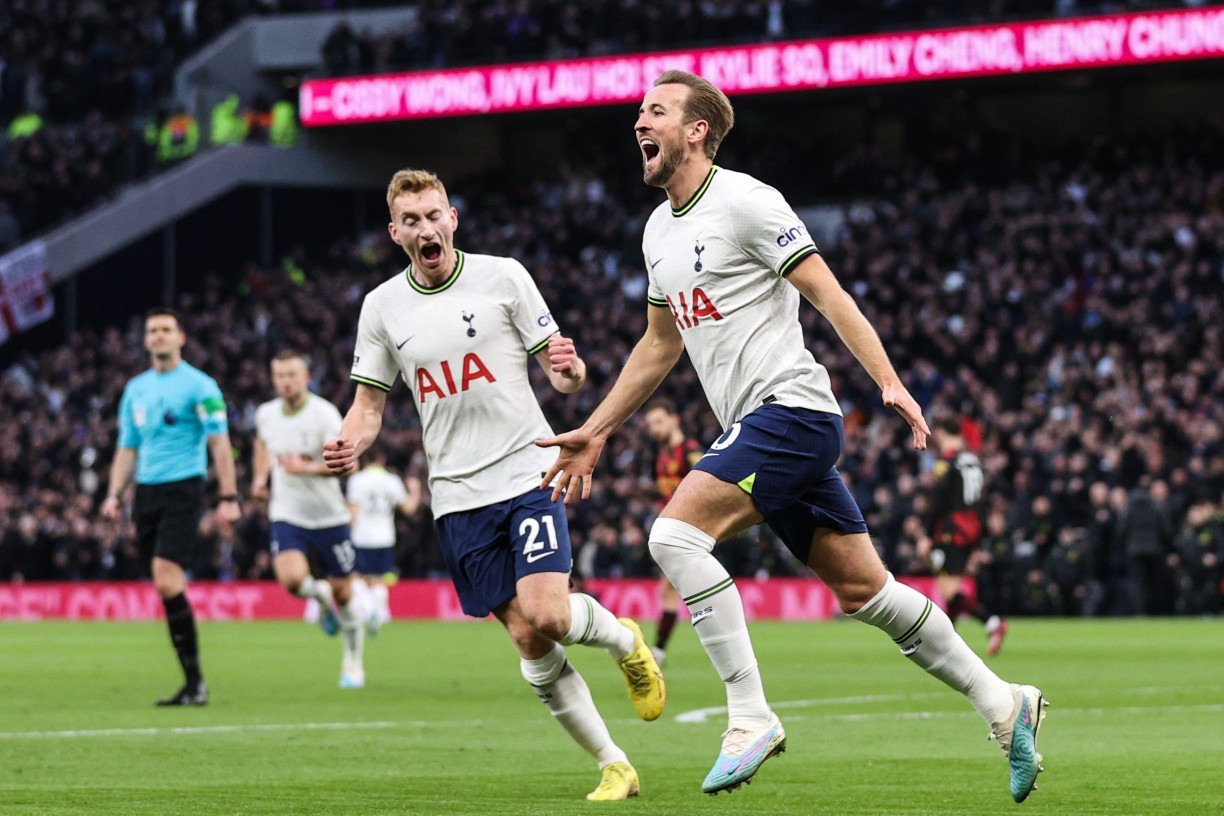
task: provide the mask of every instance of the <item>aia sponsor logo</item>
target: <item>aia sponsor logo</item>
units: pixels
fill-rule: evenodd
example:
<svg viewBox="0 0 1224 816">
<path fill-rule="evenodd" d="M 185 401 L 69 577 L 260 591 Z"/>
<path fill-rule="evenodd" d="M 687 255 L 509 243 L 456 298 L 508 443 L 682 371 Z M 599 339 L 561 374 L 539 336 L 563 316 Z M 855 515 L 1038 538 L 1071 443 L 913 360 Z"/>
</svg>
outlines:
<svg viewBox="0 0 1224 816">
<path fill-rule="evenodd" d="M 460 393 L 466 392 L 481 380 L 492 383 L 496 381 L 494 376 L 476 353 L 467 353 L 459 365 L 453 367 L 449 361 L 442 361 L 438 374 L 431 373 L 426 367 L 417 367 L 416 374 L 417 390 L 422 405 L 426 402 L 428 396 L 432 394 L 440 399 Z"/>
<path fill-rule="evenodd" d="M 718 321 L 724 319 L 715 304 L 700 287 L 695 287 L 687 298 L 683 291 L 674 295 L 667 295 L 666 299 L 676 324 L 681 330 L 697 327 L 703 318 Z"/>
</svg>

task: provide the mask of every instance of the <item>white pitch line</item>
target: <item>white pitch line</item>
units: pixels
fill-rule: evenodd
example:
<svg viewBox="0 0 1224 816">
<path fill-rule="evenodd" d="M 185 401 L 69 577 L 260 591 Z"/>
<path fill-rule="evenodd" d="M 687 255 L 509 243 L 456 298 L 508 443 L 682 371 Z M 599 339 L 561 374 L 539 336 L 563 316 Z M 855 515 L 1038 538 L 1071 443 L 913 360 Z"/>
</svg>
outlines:
<svg viewBox="0 0 1224 816">
<path fill-rule="evenodd" d="M 310 730 L 368 730 L 423 726 L 430 723 L 379 721 L 363 722 L 299 723 L 164 727 L 92 729 L 88 730 L 31 731 L 0 732 L 0 740 L 125 736 L 187 735 Z"/>
<path fill-rule="evenodd" d="M 437 727 L 473 727 L 488 723 L 484 719 L 461 721 L 383 721 L 308 723 L 235 724 L 231 725 L 92 729 L 85 730 L 23 731 L 0 732 L 0 740 L 11 741 L 26 739 L 54 739 L 127 736 L 195 735 L 258 732 L 378 730 Z M 1213 704 L 1109 707 L 1057 708 L 1058 715 L 1106 716 L 1121 713 L 1133 714 L 1187 712 L 1224 713 L 1224 703 Z M 839 713 L 819 715 L 822 721 L 920 720 L 940 718 L 974 716 L 970 710 L 951 711 L 922 711 Z M 829 705 L 894 701 L 947 696 L 940 693 L 914 695 L 871 695 L 813 700 L 782 701 L 774 704 L 774 708 L 799 709 Z M 710 707 L 681 713 L 674 718 L 679 723 L 700 723 L 717 714 L 726 712 L 724 707 Z M 789 715 L 788 721 L 808 719 L 803 715 Z M 637 720 L 614 720 L 618 723 L 641 723 Z M 523 721 L 522 726 L 534 725 L 537 721 Z"/>
</svg>

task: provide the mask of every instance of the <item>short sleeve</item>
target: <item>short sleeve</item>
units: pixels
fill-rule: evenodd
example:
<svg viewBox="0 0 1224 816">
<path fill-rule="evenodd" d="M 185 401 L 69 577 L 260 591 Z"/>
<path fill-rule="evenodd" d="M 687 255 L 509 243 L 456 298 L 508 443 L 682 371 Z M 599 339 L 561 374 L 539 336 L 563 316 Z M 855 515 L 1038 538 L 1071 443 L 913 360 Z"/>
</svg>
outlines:
<svg viewBox="0 0 1224 816">
<path fill-rule="evenodd" d="M 521 264 L 513 261 L 509 266 L 508 278 L 511 286 L 509 310 L 510 317 L 527 353 L 533 355 L 545 348 L 549 339 L 559 328 L 547 304 L 531 276 Z"/>
<path fill-rule="evenodd" d="M 643 242 L 643 255 L 645 260 L 648 283 L 647 292 L 647 300 L 650 305 L 655 306 L 666 307 L 669 305 L 665 295 L 658 283 L 654 273 L 654 265 L 658 264 L 658 259 L 652 260 L 646 251 L 645 242 Z"/>
<path fill-rule="evenodd" d="M 140 431 L 135 422 L 131 394 L 131 383 L 122 392 L 119 409 L 119 433 L 118 446 L 125 448 L 139 448 L 141 443 Z"/>
<path fill-rule="evenodd" d="M 385 329 L 377 309 L 368 295 L 363 302 L 360 314 L 350 379 L 358 383 L 367 385 L 389 393 L 398 372 L 398 366 L 388 346 Z"/>
<path fill-rule="evenodd" d="M 196 410 L 206 436 L 212 436 L 228 432 L 226 405 L 221 390 L 213 378 L 205 376 L 201 381 Z"/>
<path fill-rule="evenodd" d="M 395 496 L 395 502 L 397 505 L 408 498 L 408 492 L 402 479 L 394 475 L 388 482 Z"/>
<path fill-rule="evenodd" d="M 339 410 L 329 402 L 324 405 L 324 411 L 323 428 L 326 437 L 334 437 L 339 435 L 343 424 L 343 418 Z"/>
<path fill-rule="evenodd" d="M 741 197 L 732 201 L 731 212 L 737 243 L 748 256 L 785 278 L 804 258 L 819 253 L 803 222 L 776 189 L 764 184 L 760 184 Z"/>
<path fill-rule="evenodd" d="M 267 437 L 265 431 L 268 404 L 264 403 L 257 407 L 254 418 L 254 425 L 255 435 L 257 439 L 267 444 Z"/>
</svg>

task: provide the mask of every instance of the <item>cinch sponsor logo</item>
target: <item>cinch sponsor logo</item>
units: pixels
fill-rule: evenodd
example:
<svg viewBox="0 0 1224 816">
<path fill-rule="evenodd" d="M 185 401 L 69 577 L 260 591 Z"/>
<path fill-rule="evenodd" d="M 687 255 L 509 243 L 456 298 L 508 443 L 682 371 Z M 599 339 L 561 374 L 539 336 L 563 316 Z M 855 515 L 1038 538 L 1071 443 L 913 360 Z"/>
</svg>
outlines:
<svg viewBox="0 0 1224 816">
<path fill-rule="evenodd" d="M 802 236 L 806 234 L 806 228 L 801 224 L 787 228 L 780 228 L 776 242 L 779 247 L 785 247 L 797 240 Z"/>
<path fill-rule="evenodd" d="M 691 295 L 688 299 L 683 291 L 673 296 L 667 294 L 666 299 L 677 326 L 682 329 L 688 329 L 698 326 L 702 318 L 708 318 L 718 321 L 724 319 L 715 304 L 699 286 L 692 290 Z"/>
<path fill-rule="evenodd" d="M 425 403 L 428 394 L 434 394 L 439 398 L 443 398 L 467 391 L 478 381 L 485 380 L 490 383 L 495 383 L 495 378 L 477 354 L 467 353 L 458 367 L 460 374 L 458 381 L 449 361 L 442 361 L 440 365 L 440 376 L 436 376 L 423 366 L 416 370 L 417 389 L 421 403 Z"/>
</svg>

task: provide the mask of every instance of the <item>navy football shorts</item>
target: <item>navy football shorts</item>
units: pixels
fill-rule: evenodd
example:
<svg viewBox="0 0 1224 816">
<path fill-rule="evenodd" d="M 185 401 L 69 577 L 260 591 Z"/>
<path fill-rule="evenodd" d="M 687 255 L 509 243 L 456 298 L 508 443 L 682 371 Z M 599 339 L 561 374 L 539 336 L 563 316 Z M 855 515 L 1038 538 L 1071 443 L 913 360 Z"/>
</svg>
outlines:
<svg viewBox="0 0 1224 816">
<path fill-rule="evenodd" d="M 868 531 L 862 514 L 835 467 L 844 439 L 842 418 L 834 414 L 770 403 L 758 408 L 727 429 L 693 468 L 710 474 L 723 481 L 738 485 L 750 495 L 765 521 L 799 559 L 807 565 L 814 531 L 821 527 L 848 534 Z"/>
<path fill-rule="evenodd" d="M 354 572 L 364 576 L 381 576 L 395 571 L 395 550 L 394 546 L 384 547 L 359 547 L 355 547 L 356 557 Z"/>
<path fill-rule="evenodd" d="M 516 596 L 516 581 L 530 574 L 546 572 L 569 573 L 572 566 L 572 551 L 564 507 L 561 501 L 552 502 L 550 490 L 532 489 L 523 495 L 477 509 L 446 514 L 436 520 L 439 543 L 464 613 L 474 617 L 484 617 Z"/>
<path fill-rule="evenodd" d="M 321 529 L 308 529 L 281 521 L 272 522 L 271 537 L 271 552 L 274 557 L 280 553 L 295 550 L 304 553 L 308 559 L 313 555 L 323 569 L 325 576 L 333 578 L 347 576 L 354 571 L 356 552 L 351 542 L 349 527 L 345 525 Z"/>
</svg>

